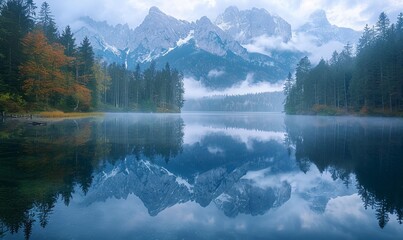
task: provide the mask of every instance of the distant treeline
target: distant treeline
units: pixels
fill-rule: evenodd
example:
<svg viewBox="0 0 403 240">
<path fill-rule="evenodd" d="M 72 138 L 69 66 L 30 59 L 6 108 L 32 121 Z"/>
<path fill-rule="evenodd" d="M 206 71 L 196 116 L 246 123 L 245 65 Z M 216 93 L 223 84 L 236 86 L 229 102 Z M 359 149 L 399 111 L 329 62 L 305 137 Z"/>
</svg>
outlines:
<svg viewBox="0 0 403 240">
<path fill-rule="evenodd" d="M 308 56 L 301 59 L 296 68 L 295 81 L 290 73 L 284 87 L 286 98 L 284 109 L 288 114 L 311 113 L 338 114 L 357 112 L 364 114 L 377 114 L 394 115 L 403 113 L 403 14 L 400 12 L 396 24 L 390 24 L 390 20 L 385 13 L 381 13 L 375 27 L 366 26 L 357 46 L 356 55 L 354 57 L 352 46 L 348 43 L 342 52 L 334 52 L 332 58 L 327 61 L 322 59 L 317 66 L 312 68 Z"/>
<path fill-rule="evenodd" d="M 241 95 L 208 97 L 197 99 L 186 100 L 186 102 L 183 109 L 187 111 L 230 111 L 253 112 L 279 112 L 283 111 L 284 94 L 281 92 L 272 92 L 270 93 L 262 93 Z"/>
<path fill-rule="evenodd" d="M 138 67 L 135 72 L 128 71 L 124 66 L 119 66 L 115 64 L 109 65 L 95 59 L 93 49 L 87 37 L 77 46 L 72 31 L 68 25 L 60 35 L 48 3 L 44 2 L 37 13 L 35 3 L 31 0 L 8 0 L 0 2 L 0 111 L 13 112 L 52 110 L 74 111 L 119 110 L 135 111 L 139 110 L 154 111 L 180 111 L 183 104 L 183 77 L 178 71 L 170 69 L 169 64 L 162 70 L 157 70 L 153 62 L 148 69 L 141 72 Z"/>
</svg>

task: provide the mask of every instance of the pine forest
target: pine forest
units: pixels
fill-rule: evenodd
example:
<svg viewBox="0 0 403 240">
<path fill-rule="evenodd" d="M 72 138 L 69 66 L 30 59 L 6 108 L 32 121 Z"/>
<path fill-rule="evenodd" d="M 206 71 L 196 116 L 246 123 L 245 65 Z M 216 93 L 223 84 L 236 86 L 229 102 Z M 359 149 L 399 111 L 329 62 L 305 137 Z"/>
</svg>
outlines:
<svg viewBox="0 0 403 240">
<path fill-rule="evenodd" d="M 366 26 L 356 48 L 356 54 L 353 56 L 353 47 L 348 43 L 340 53 L 334 52 L 331 58 L 327 61 L 322 59 L 319 64 L 313 67 L 308 57 L 301 58 L 296 68 L 295 79 L 290 73 L 283 88 L 286 96 L 285 107 L 285 112 L 289 114 L 323 114 L 328 115 L 354 113 L 377 115 L 395 115 L 403 113 L 403 13 L 399 15 L 396 23 L 391 24 L 389 18 L 385 13 L 381 13 L 376 25 L 372 27 Z"/>
</svg>

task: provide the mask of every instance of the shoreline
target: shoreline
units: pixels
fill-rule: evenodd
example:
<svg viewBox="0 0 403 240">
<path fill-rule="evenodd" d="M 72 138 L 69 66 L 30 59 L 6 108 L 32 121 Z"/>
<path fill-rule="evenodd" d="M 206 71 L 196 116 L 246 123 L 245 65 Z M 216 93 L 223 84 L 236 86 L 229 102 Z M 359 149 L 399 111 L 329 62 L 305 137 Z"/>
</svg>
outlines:
<svg viewBox="0 0 403 240">
<path fill-rule="evenodd" d="M 50 118 L 72 118 L 93 117 L 102 116 L 106 113 L 100 112 L 78 112 L 66 113 L 58 111 L 53 111 L 55 112 L 45 112 L 25 113 L 2 113 L 0 116 L 3 119 L 32 119 L 45 118 L 43 119 Z"/>
<path fill-rule="evenodd" d="M 299 115 L 322 116 L 342 116 L 365 117 L 392 117 L 403 118 L 403 112 L 399 111 L 391 111 L 383 109 L 375 108 L 374 109 L 364 108 L 358 111 L 354 111 L 352 108 L 344 109 L 332 107 L 320 105 L 316 105 L 311 109 L 289 113 L 285 112 L 285 114 L 290 115 Z"/>
<path fill-rule="evenodd" d="M 376 117 L 395 118 L 403 118 L 403 113 L 392 113 L 387 114 L 377 113 L 363 113 L 355 112 L 339 113 L 335 114 L 323 113 L 320 112 L 316 113 L 297 112 L 299 113 L 289 113 L 283 112 L 287 115 L 292 116 L 318 116 L 337 117 Z"/>
<path fill-rule="evenodd" d="M 107 114 L 120 113 L 128 113 L 151 114 L 159 114 L 168 113 L 177 114 L 182 112 L 170 112 L 166 111 L 148 112 L 141 112 L 136 111 L 130 112 L 107 112 L 109 111 L 101 112 L 73 112 L 67 113 L 59 111 L 52 111 L 48 112 L 22 113 L 6 113 L 4 112 L 0 113 L 0 119 L 3 121 L 7 119 L 15 119 L 36 120 L 40 119 L 44 120 L 59 119 L 75 119 L 95 117 L 102 117 Z M 302 112 L 294 113 L 278 112 L 290 116 L 311 116 L 334 117 L 356 117 L 360 118 L 371 117 L 399 118 L 403 118 L 403 113 L 392 113 L 382 114 L 377 112 L 375 113 L 346 112 L 331 113 L 319 112 Z M 211 111 L 212 113 L 216 113 L 221 111 Z M 230 112 L 233 113 L 246 113 L 244 112 Z M 256 113 L 254 112 L 246 112 L 249 113 Z M 190 112 L 185 111 L 181 113 Z M 200 111 L 191 112 L 196 113 Z"/>
<path fill-rule="evenodd" d="M 4 120 L 7 119 L 25 119 L 29 120 L 36 119 L 74 119 L 94 117 L 102 117 L 109 113 L 142 113 L 140 114 L 149 113 L 169 113 L 176 114 L 181 112 L 173 111 L 167 111 L 145 112 L 138 111 L 128 112 L 110 112 L 106 111 L 102 112 L 73 112 L 51 111 L 42 111 L 44 112 L 22 113 L 9 113 L 1 112 L 0 115 L 0 119 Z"/>
</svg>

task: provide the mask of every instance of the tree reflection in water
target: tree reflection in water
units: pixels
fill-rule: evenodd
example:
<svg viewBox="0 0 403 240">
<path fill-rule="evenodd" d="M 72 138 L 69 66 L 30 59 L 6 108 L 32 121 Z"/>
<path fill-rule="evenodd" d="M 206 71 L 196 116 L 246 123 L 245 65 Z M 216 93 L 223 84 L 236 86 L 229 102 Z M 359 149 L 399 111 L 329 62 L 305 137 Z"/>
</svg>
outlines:
<svg viewBox="0 0 403 240">
<path fill-rule="evenodd" d="M 403 218 L 403 163 L 402 159 L 403 153 L 403 122 L 399 119 L 365 118 L 335 117 L 308 117 L 286 116 L 285 123 L 287 134 L 286 143 L 291 147 L 295 147 L 295 153 L 296 159 L 302 171 L 307 172 L 311 163 L 315 164 L 321 172 L 328 171 L 332 174 L 333 179 L 342 179 L 346 185 L 351 184 L 351 173 L 356 176 L 356 186 L 366 209 L 370 207 L 376 210 L 376 215 L 380 227 L 384 228 L 388 222 L 390 215 L 396 215 L 398 221 L 401 225 Z"/>
<path fill-rule="evenodd" d="M 68 206 L 75 191 L 81 191 L 86 194 L 92 183 L 93 173 L 107 161 L 111 163 L 123 159 L 130 154 L 151 158 L 160 157 L 168 161 L 182 151 L 183 133 L 183 120 L 176 116 L 156 117 L 141 122 L 136 119 L 118 118 L 67 120 L 59 122 L 50 122 L 45 126 L 33 126 L 21 121 L 7 121 L 0 126 L 0 237 L 9 231 L 12 235 L 23 229 L 25 238 L 29 240 L 33 225 L 36 221 L 44 228 L 47 224 L 56 202 L 60 199 Z"/>
</svg>

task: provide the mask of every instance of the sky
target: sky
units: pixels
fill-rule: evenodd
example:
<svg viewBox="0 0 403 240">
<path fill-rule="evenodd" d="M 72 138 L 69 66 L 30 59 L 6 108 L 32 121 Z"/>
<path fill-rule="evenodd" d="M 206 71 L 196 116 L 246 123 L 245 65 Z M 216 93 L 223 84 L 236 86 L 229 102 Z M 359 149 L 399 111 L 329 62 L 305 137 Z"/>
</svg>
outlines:
<svg viewBox="0 0 403 240">
<path fill-rule="evenodd" d="M 81 16 L 90 16 L 96 20 L 103 21 L 105 20 L 112 25 L 128 23 L 131 28 L 137 27 L 142 21 L 147 14 L 150 7 L 156 6 L 166 13 L 179 19 L 190 21 L 194 21 L 204 16 L 206 16 L 213 20 L 229 6 L 237 6 L 240 10 L 249 9 L 253 7 L 264 8 L 272 14 L 279 15 L 290 23 L 295 28 L 304 23 L 310 13 L 318 9 L 323 9 L 327 12 L 330 22 L 338 26 L 349 27 L 358 30 L 362 30 L 366 23 L 371 25 L 375 23 L 378 17 L 380 12 L 385 11 L 394 23 L 398 13 L 403 11 L 403 0 L 340 0 L 336 1 L 332 0 L 256 0 L 252 1 L 244 0 L 147 0 L 71 0 L 67 1 L 53 0 L 46 0 L 50 5 L 52 12 L 56 17 L 56 21 L 61 28 L 67 25 L 72 25 L 77 18 Z M 43 1 L 36 0 L 38 8 Z"/>
</svg>

